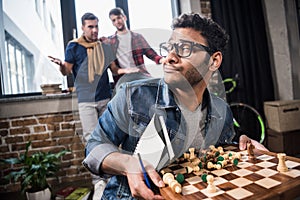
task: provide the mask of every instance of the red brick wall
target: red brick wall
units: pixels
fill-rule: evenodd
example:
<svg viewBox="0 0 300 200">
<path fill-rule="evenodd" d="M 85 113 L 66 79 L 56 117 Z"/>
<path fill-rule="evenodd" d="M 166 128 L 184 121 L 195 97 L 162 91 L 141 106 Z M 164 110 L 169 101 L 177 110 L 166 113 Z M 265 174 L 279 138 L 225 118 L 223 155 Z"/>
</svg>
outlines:
<svg viewBox="0 0 300 200">
<path fill-rule="evenodd" d="M 91 181 L 90 173 L 83 167 L 82 162 L 84 158 L 84 146 L 81 140 L 81 125 L 79 120 L 78 113 L 71 112 L 55 113 L 40 115 L 26 116 L 15 118 L 10 118 L 0 119 L 0 134 L 1 138 L 0 142 L 0 158 L 10 158 L 18 156 L 25 151 L 26 143 L 29 141 L 33 141 L 30 150 L 31 151 L 57 152 L 63 149 L 71 151 L 63 157 L 60 171 L 58 173 L 58 181 L 54 178 L 49 179 L 50 184 L 55 187 L 57 184 L 82 180 Z M 3 177 L 10 171 L 18 167 L 19 166 L 12 166 L 2 165 L 0 167 L 1 171 L 0 178 L 0 192 L 11 192 L 20 190 L 20 182 L 3 185 L 4 182 Z"/>
</svg>

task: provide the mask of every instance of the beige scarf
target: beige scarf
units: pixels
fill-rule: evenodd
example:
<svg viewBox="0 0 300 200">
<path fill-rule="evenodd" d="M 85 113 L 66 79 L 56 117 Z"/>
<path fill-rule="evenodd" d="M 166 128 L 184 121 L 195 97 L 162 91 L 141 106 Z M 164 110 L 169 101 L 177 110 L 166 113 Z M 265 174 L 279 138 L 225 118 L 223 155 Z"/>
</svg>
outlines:
<svg viewBox="0 0 300 200">
<path fill-rule="evenodd" d="M 104 65 L 105 61 L 104 52 L 102 47 L 102 43 L 100 41 L 92 42 L 87 42 L 84 36 L 79 37 L 81 38 L 75 39 L 72 41 L 77 43 L 83 46 L 87 49 L 88 65 L 88 75 L 89 81 L 90 83 L 94 81 L 94 78 L 95 74 L 100 75 L 102 75 L 104 69 Z"/>
</svg>

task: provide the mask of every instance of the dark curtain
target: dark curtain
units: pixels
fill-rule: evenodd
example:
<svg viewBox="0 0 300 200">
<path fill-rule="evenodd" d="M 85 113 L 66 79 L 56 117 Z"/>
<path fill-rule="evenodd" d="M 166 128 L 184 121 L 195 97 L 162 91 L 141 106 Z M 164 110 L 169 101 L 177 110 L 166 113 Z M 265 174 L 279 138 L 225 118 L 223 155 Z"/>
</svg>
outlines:
<svg viewBox="0 0 300 200">
<path fill-rule="evenodd" d="M 249 104 L 260 112 L 264 119 L 263 102 L 266 101 L 274 100 L 274 92 L 268 48 L 266 32 L 266 26 L 263 13 L 262 0 L 211 0 L 212 18 L 226 30 L 230 37 L 229 46 L 227 51 L 224 56 L 223 63 L 219 70 L 223 79 L 230 77 L 234 77 L 238 73 L 238 84 L 237 89 L 227 96 L 229 102 L 241 102 Z"/>
</svg>

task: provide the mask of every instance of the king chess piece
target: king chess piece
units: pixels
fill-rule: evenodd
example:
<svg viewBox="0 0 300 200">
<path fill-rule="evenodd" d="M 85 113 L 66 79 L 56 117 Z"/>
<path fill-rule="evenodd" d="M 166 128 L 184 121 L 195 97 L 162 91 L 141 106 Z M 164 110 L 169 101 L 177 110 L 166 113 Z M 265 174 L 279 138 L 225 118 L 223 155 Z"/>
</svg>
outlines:
<svg viewBox="0 0 300 200">
<path fill-rule="evenodd" d="M 277 170 L 280 172 L 286 172 L 288 171 L 288 167 L 287 167 L 285 162 L 286 154 L 284 153 L 278 153 L 277 155 L 278 159 L 278 163 Z"/>
<path fill-rule="evenodd" d="M 247 151 L 249 159 L 255 159 L 254 153 L 253 149 L 255 148 L 253 144 L 251 143 L 247 143 Z"/>
</svg>

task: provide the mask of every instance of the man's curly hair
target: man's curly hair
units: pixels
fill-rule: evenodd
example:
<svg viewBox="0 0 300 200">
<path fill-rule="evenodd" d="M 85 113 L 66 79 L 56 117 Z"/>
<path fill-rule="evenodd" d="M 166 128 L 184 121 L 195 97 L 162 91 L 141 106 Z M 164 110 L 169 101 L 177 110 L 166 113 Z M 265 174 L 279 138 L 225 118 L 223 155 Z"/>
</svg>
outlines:
<svg viewBox="0 0 300 200">
<path fill-rule="evenodd" d="M 199 14 L 195 13 L 192 13 L 188 14 L 182 14 L 178 17 L 173 20 L 172 27 L 173 30 L 177 28 L 191 28 L 195 30 L 200 32 L 200 33 L 207 41 L 208 45 L 212 50 L 214 52 L 219 51 L 223 54 L 227 47 L 229 36 L 222 27 L 220 27 L 217 23 L 210 19 L 202 17 Z"/>
</svg>

